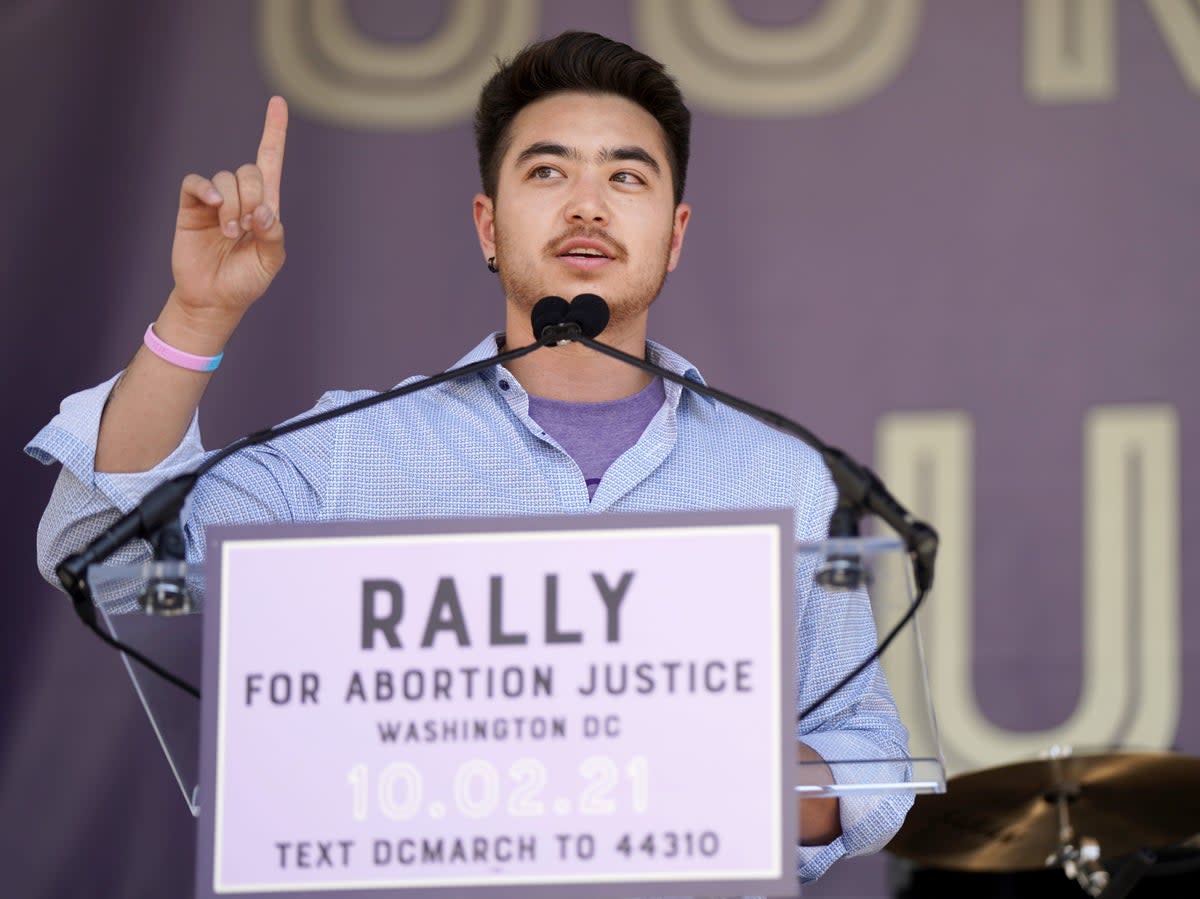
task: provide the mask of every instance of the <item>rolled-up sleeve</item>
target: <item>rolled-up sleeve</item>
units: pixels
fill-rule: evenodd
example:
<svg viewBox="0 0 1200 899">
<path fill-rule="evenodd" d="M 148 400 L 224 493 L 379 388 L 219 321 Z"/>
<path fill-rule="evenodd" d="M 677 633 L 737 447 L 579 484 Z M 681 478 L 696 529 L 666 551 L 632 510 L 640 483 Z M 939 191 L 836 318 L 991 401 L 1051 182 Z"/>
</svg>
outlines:
<svg viewBox="0 0 1200 899">
<path fill-rule="evenodd" d="M 135 473 L 104 473 L 95 471 L 95 457 L 101 417 L 109 396 L 120 375 L 116 375 L 100 385 L 71 395 L 62 402 L 58 413 L 25 447 L 25 453 L 44 464 L 62 464 L 62 469 L 39 525 L 37 536 L 37 559 L 40 572 L 50 583 L 59 586 L 53 569 L 63 559 L 111 526 L 118 516 L 134 507 L 151 488 L 166 479 L 194 467 L 203 453 L 198 422 L 195 416 L 179 445 L 158 465 L 148 471 Z M 140 541 L 117 552 L 112 561 L 118 563 L 134 562 L 148 554 L 148 547 Z"/>
</svg>

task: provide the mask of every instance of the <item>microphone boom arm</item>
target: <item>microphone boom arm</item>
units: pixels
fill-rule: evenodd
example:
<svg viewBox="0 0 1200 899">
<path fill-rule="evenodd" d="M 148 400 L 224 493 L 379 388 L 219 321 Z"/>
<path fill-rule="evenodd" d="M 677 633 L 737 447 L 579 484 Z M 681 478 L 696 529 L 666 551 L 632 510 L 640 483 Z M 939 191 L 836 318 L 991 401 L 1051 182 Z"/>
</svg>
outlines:
<svg viewBox="0 0 1200 899">
<path fill-rule="evenodd" d="M 64 589 L 71 598 L 76 612 L 90 627 L 96 624 L 96 617 L 87 572 L 90 566 L 102 562 L 134 539 L 150 537 L 171 519 L 179 515 L 185 501 L 199 478 L 233 454 L 243 449 L 397 398 L 522 357 L 548 344 L 544 339 L 528 345 L 504 352 L 319 413 L 242 437 L 217 452 L 191 471 L 168 480 L 149 491 L 139 504 L 81 550 L 67 557 L 55 567 L 55 572 Z"/>
<path fill-rule="evenodd" d="M 576 324 L 569 322 L 545 328 L 542 336 L 550 335 L 555 343 L 573 340 L 596 351 L 678 384 L 736 409 L 774 428 L 797 438 L 818 452 L 827 466 L 839 494 L 838 508 L 871 513 L 883 520 L 901 537 L 913 562 L 914 580 L 919 592 L 927 591 L 932 585 L 938 538 L 936 531 L 928 524 L 915 518 L 901 505 L 872 471 L 854 460 L 842 450 L 824 443 L 812 431 L 780 414 L 741 399 L 718 389 L 692 380 L 584 335 Z"/>
</svg>

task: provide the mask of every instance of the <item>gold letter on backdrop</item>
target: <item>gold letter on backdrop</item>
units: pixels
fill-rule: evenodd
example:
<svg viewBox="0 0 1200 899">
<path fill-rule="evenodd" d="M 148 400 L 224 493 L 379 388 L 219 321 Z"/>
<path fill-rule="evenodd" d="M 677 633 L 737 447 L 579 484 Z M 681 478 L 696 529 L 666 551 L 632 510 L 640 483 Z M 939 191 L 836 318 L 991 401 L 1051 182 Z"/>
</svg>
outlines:
<svg viewBox="0 0 1200 899">
<path fill-rule="evenodd" d="M 537 0 L 454 0 L 448 3 L 447 17 L 439 31 L 420 43 L 381 42 L 363 35 L 347 13 L 346 0 L 260 0 L 260 47 L 268 77 L 296 108 L 318 120 L 339 125 L 384 130 L 426 129 L 470 119 L 482 84 L 495 71 L 495 57 L 510 57 L 536 36 L 540 5 Z"/>
<path fill-rule="evenodd" d="M 1063 724 L 1042 732 L 1013 731 L 995 726 L 979 709 L 973 684 L 972 659 L 974 645 L 972 575 L 973 537 L 973 428 L 965 413 L 895 413 L 884 417 L 878 426 L 876 461 L 883 478 L 916 515 L 934 523 L 942 537 L 936 584 L 921 615 L 930 687 L 949 775 L 1030 758 L 1054 744 L 1091 748 L 1111 746 L 1170 748 L 1178 727 L 1180 704 L 1179 487 L 1178 424 L 1174 407 L 1162 405 L 1097 407 L 1086 418 L 1084 440 L 1083 670 L 1079 704 Z M 1011 591 L 1037 591 L 1039 587 L 1013 570 Z M 902 708 L 916 687 L 912 684 L 892 682 Z"/>
<path fill-rule="evenodd" d="M 908 58 L 920 19 L 921 0 L 826 0 L 812 20 L 787 26 L 762 27 L 749 24 L 732 9 L 728 0 L 639 0 L 632 6 L 636 40 L 648 54 L 659 58 L 678 79 L 685 94 L 693 105 L 728 115 L 779 118 L 827 112 L 852 105 L 884 87 Z"/>
<path fill-rule="evenodd" d="M 1025 78 L 1027 94 L 1034 100 L 1045 103 L 1077 102 L 1083 100 L 1106 100 L 1113 97 L 1116 89 L 1115 66 L 1114 10 L 1112 0 L 1025 0 Z"/>
<path fill-rule="evenodd" d="M 540 0 L 445 0 L 446 16 L 437 32 L 423 41 L 381 41 L 362 33 L 347 10 L 348 0 L 260 0 L 259 47 L 269 80 L 307 115 L 332 124 L 383 130 L 421 130 L 469 120 L 481 84 L 493 73 L 495 57 L 508 58 L 539 34 Z M 827 113 L 852 106 L 885 87 L 909 58 L 921 20 L 923 0 L 823 0 L 815 13 L 794 24 L 761 26 L 747 22 L 728 0 L 636 0 L 631 5 L 636 44 L 668 65 L 693 105 L 726 115 L 770 119 Z M 1052 104 L 1112 100 L 1117 90 L 1117 29 L 1115 0 L 1025 0 L 1023 57 L 1026 93 L 1034 102 Z M 1191 0 L 1146 0 L 1145 4 L 1189 89 L 1200 94 L 1200 12 Z"/>
<path fill-rule="evenodd" d="M 1185 81 L 1193 92 L 1200 93 L 1200 11 L 1188 0 L 1148 0 L 1147 6 L 1157 22 L 1160 31 Z"/>
</svg>

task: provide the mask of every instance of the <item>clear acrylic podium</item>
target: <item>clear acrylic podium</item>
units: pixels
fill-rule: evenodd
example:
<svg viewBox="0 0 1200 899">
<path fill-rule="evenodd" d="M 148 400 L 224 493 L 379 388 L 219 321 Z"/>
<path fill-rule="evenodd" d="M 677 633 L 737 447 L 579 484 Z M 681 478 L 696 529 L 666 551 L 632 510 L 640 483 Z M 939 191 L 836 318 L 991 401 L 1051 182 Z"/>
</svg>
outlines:
<svg viewBox="0 0 1200 899">
<path fill-rule="evenodd" d="M 899 634 L 879 660 L 908 735 L 907 755 L 897 758 L 825 758 L 834 778 L 831 783 L 814 764 L 797 763 L 795 789 L 798 796 L 832 796 L 860 799 L 876 796 L 945 792 L 945 773 L 934 712 L 930 701 L 918 614 Z M 203 576 L 183 563 L 148 562 L 141 565 L 95 566 L 88 572 L 95 603 L 112 635 L 142 652 L 189 683 L 199 686 L 201 679 Z M 125 663 L 136 692 L 148 716 L 172 772 L 193 815 L 198 815 L 200 702 L 126 658 Z M 815 565 L 830 557 L 860 557 L 871 577 L 869 592 L 877 633 L 880 639 L 905 615 L 913 600 L 909 560 L 899 539 L 882 537 L 834 540 L 796 546 L 798 559 Z M 157 617 L 141 612 L 138 600 L 148 577 L 184 577 L 197 600 L 194 613 Z M 843 602 L 845 594 L 826 593 L 821 602 Z"/>
<path fill-rule="evenodd" d="M 191 614 L 161 616 L 143 613 L 137 600 L 150 578 L 183 579 L 197 597 L 203 597 L 203 576 L 182 562 L 147 562 L 139 565 L 100 565 L 89 568 L 88 578 L 101 619 L 113 637 L 138 650 L 186 682 L 198 687 L 201 679 L 202 643 L 202 600 Z M 123 656 L 124 664 L 176 781 L 192 814 L 198 816 L 200 702 L 128 658 Z"/>
</svg>

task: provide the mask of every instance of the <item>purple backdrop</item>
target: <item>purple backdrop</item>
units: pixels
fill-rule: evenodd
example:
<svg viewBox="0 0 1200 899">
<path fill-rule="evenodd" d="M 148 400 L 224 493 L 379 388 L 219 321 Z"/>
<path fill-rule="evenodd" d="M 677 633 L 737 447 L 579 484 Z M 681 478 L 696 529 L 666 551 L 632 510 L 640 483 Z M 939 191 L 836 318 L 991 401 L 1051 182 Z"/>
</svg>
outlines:
<svg viewBox="0 0 1200 899">
<path fill-rule="evenodd" d="M 651 332 L 698 362 L 711 382 L 794 416 L 862 458 L 870 460 L 881 415 L 920 410 L 962 410 L 974 424 L 974 575 L 970 595 L 935 598 L 974 607 L 973 676 L 980 709 L 1007 730 L 1044 730 L 1067 718 L 1079 699 L 1082 661 L 1082 441 L 1084 414 L 1099 406 L 1164 403 L 1178 415 L 1180 513 L 1168 533 L 1184 550 L 1197 525 L 1197 473 L 1189 458 L 1200 422 L 1193 386 L 1200 254 L 1196 253 L 1200 79 L 1176 53 L 1188 30 L 1169 36 L 1145 4 L 1119 3 L 1113 27 L 1114 86 L 1105 97 L 1047 102 L 1024 86 L 1029 10 L 1021 3 L 897 0 L 879 5 L 916 14 L 916 38 L 884 85 L 823 114 L 730 115 L 697 101 L 688 197 L 695 209 L 682 263 L 656 307 Z M 5 330 L 5 572 L 10 612 L 3 638 L 0 870 L 16 896 L 179 896 L 191 889 L 194 827 L 117 658 L 77 625 L 65 600 L 35 574 L 33 533 L 54 476 L 18 453 L 67 393 L 102 380 L 125 363 L 170 288 L 169 247 L 181 175 L 252 160 L 267 96 L 283 88 L 264 66 L 260 42 L 270 3 L 9 1 L 0 12 L 0 71 L 5 113 L 0 186 L 9 212 L 0 224 L 0 280 L 10 325 Z M 409 373 L 441 370 L 501 320 L 501 296 L 481 262 L 469 215 L 477 178 L 467 117 L 419 131 L 335 125 L 294 101 L 283 190 L 289 264 L 237 335 L 203 405 L 209 446 L 305 409 L 326 387 L 387 387 Z M 343 4 L 362 33 L 397 45 L 425 40 L 445 26 L 449 13 L 435 0 L 392 5 L 362 0 Z M 638 5 L 565 1 L 527 4 L 540 35 L 578 26 L 651 48 L 636 26 Z M 1200 620 L 1182 604 L 1179 728 L 1167 744 L 1200 755 L 1200 720 L 1189 685 L 1200 682 Z M 811 895 L 886 896 L 883 858 L 839 864 Z M 792 4 L 744 0 L 729 5 L 749 26 L 799 25 L 828 13 L 838 0 Z M 1180 598 L 1196 592 L 1198 569 L 1184 551 L 1178 574 Z M 1164 2 L 1190 20 L 1200 21 L 1195 4 Z"/>
</svg>

